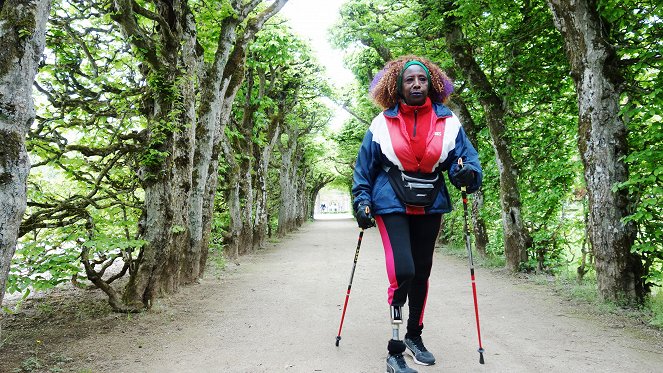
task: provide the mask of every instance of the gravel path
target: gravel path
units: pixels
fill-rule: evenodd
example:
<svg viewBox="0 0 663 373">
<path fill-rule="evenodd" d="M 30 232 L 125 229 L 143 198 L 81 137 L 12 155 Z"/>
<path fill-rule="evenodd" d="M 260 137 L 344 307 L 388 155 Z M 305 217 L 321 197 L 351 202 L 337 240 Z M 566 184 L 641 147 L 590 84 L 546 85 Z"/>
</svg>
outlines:
<svg viewBox="0 0 663 373">
<path fill-rule="evenodd" d="M 391 335 L 386 294 L 387 281 L 379 235 L 375 229 L 367 230 L 364 236 L 339 348 L 334 345 L 358 235 L 354 220 L 316 220 L 280 242 L 243 259 L 240 265 L 230 264 L 219 276 L 209 275 L 199 285 L 186 288 L 133 323 L 127 323 L 102 334 L 73 342 L 66 348 L 70 356 L 78 350 L 81 368 L 99 372 L 385 372 L 386 342 Z M 480 317 L 486 364 L 480 366 L 467 261 L 436 253 L 426 313 L 424 340 L 439 361 L 435 366 L 416 366 L 408 356 L 408 363 L 420 372 L 663 372 L 662 341 L 624 323 L 584 313 L 543 286 L 510 277 L 499 271 L 476 268 Z"/>
</svg>

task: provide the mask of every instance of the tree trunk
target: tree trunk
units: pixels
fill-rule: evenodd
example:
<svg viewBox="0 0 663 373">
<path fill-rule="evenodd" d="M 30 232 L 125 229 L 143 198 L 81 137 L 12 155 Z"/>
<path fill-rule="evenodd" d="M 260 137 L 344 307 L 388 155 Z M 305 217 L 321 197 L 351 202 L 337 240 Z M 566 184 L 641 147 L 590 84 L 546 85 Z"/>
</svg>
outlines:
<svg viewBox="0 0 663 373">
<path fill-rule="evenodd" d="M 0 3 L 0 80 L 0 237 L 0 309 L 4 297 L 11 260 L 15 251 L 20 223 L 26 208 L 27 177 L 30 169 L 30 164 L 25 145 L 25 136 L 33 122 L 35 117 L 32 87 L 45 44 L 45 30 L 49 15 L 51 2 L 46 0 L 8 0 Z M 1 311 L 0 313 L 0 333 L 1 329 Z"/>
<path fill-rule="evenodd" d="M 475 238 L 475 246 L 478 253 L 485 258 L 487 255 L 487 247 L 489 240 L 485 222 L 480 216 L 480 212 L 483 207 L 483 187 L 472 194 L 472 200 L 471 215 L 473 231 Z M 463 99 L 455 95 L 450 101 L 449 105 L 459 118 L 472 145 L 478 150 L 478 144 L 477 135 L 478 129 Z"/>
<path fill-rule="evenodd" d="M 478 94 L 480 103 L 483 107 L 493 143 L 500 179 L 500 193 L 502 224 L 504 230 L 506 265 L 509 270 L 516 271 L 520 269 L 520 264 L 526 261 L 528 256 L 527 249 L 531 246 L 532 240 L 525 226 L 523 221 L 519 189 L 517 184 L 518 172 L 509 147 L 508 141 L 505 135 L 505 112 L 501 100 L 497 95 L 488 79 L 474 58 L 471 47 L 465 39 L 456 18 L 450 12 L 446 12 L 444 17 L 446 41 L 455 63 L 460 69 Z"/>
<path fill-rule="evenodd" d="M 113 17 L 132 38 L 133 43 L 144 50 L 145 60 L 144 68 L 148 83 L 148 89 L 143 109 L 146 113 L 148 138 L 139 175 L 145 194 L 145 210 L 146 220 L 144 238 L 147 242 L 143 247 L 137 269 L 133 270 L 123 298 L 129 307 L 150 308 L 154 298 L 163 293 L 171 293 L 177 290 L 181 281 L 182 258 L 187 251 L 189 240 L 189 196 L 193 161 L 195 121 L 195 78 L 200 60 L 196 52 L 197 44 L 194 18 L 186 3 L 178 3 L 157 2 L 155 17 L 159 17 L 161 26 L 151 38 L 137 31 L 134 4 L 124 0 L 115 0 L 116 12 Z"/>
<path fill-rule="evenodd" d="M 237 27 L 260 2 L 255 0 L 238 7 L 235 17 L 228 17 L 223 21 L 214 62 L 204 76 L 201 102 L 198 111 L 200 129 L 196 132 L 197 149 L 194 162 L 195 168 L 190 218 L 192 226 L 191 251 L 198 255 L 198 264 L 194 267 L 199 270 L 200 276 L 203 274 L 207 257 L 218 177 L 218 163 L 221 152 L 221 134 L 229 120 L 231 107 L 243 78 L 243 68 L 242 63 L 248 46 L 265 22 L 280 10 L 288 0 L 277 0 L 259 14 L 249 20 L 241 35 L 236 34 Z"/>
<path fill-rule="evenodd" d="M 240 241 L 239 237 L 242 229 L 242 222 L 240 196 L 240 186 L 236 179 L 233 185 L 233 181 L 232 176 L 229 181 L 231 182 L 230 186 L 231 188 L 226 203 L 228 207 L 230 218 L 229 233 L 227 238 L 225 241 L 225 245 L 226 255 L 236 263 L 239 261 L 240 249 Z"/>
<path fill-rule="evenodd" d="M 242 195 L 244 198 L 244 202 L 242 218 L 242 227 L 240 237 L 240 249 L 241 254 L 251 253 L 253 251 L 254 207 L 255 203 L 254 183 L 252 174 L 254 163 L 252 159 L 250 159 L 245 162 L 244 169 L 245 170 L 242 181 L 240 183 Z M 245 154 L 252 154 L 253 141 L 249 139 L 250 147 L 250 153 Z"/>
<path fill-rule="evenodd" d="M 196 141 L 196 148 L 194 156 L 194 166 L 192 178 L 192 189 L 190 199 L 190 210 L 189 221 L 191 234 L 190 239 L 190 249 L 184 264 L 187 272 L 200 277 L 204 271 L 211 231 L 212 215 L 217 182 L 219 143 L 218 137 L 223 129 L 221 125 L 222 107 L 223 101 L 230 82 L 229 78 L 223 79 L 223 73 L 237 38 L 236 31 L 237 25 L 242 21 L 232 17 L 228 17 L 221 23 L 221 34 L 218 41 L 215 60 L 201 79 L 201 103 L 198 109 L 198 124 L 195 135 Z"/>
<path fill-rule="evenodd" d="M 226 159 L 229 165 L 225 179 L 226 183 L 231 189 L 226 200 L 230 216 L 230 230 L 226 242 L 227 255 L 237 263 L 239 256 L 251 250 L 253 246 L 253 199 L 254 199 L 251 173 L 253 165 L 250 159 L 239 163 L 235 157 L 238 154 L 253 154 L 252 140 L 242 141 L 236 145 L 240 149 L 235 149 L 231 146 L 229 138 L 222 133 L 221 145 Z M 246 113 L 241 128 L 249 127 L 251 133 L 252 113 L 249 109 Z"/>
<path fill-rule="evenodd" d="M 619 69 L 619 59 L 604 30 L 609 26 L 600 15 L 595 1 L 583 0 L 547 0 L 557 28 L 564 38 L 566 53 L 569 60 L 577 92 L 579 113 L 578 144 L 585 169 L 584 173 L 589 199 L 589 235 L 596 265 L 598 289 L 602 299 L 641 303 L 646 293 L 643 277 L 643 264 L 637 254 L 631 252 L 636 232 L 632 223 L 624 224 L 621 220 L 628 215 L 630 205 L 626 191 L 613 191 L 614 185 L 628 180 L 628 171 L 623 159 L 627 153 L 627 132 L 625 124 L 619 114 L 620 108 L 619 99 L 624 78 Z"/>
<path fill-rule="evenodd" d="M 254 249 L 264 248 L 267 235 L 269 230 L 268 227 L 269 223 L 268 216 L 268 188 L 267 188 L 269 164 L 272 156 L 273 150 L 280 136 L 281 121 L 283 120 L 282 109 L 270 121 L 270 125 L 267 130 L 269 142 L 261 151 L 259 156 L 256 160 L 258 164 L 257 177 L 257 187 L 259 191 L 257 195 L 256 202 L 255 222 L 254 226 L 253 243 Z"/>
<path fill-rule="evenodd" d="M 307 179 L 310 178 L 308 169 L 304 167 L 300 168 L 304 158 L 302 153 L 298 158 L 296 170 L 297 172 L 295 173 L 297 182 L 297 193 L 296 191 L 297 200 L 296 217 L 295 221 L 296 223 L 295 228 L 297 228 L 304 224 L 308 217 L 309 199 L 309 190 L 307 190 Z"/>
<path fill-rule="evenodd" d="M 264 93 L 264 79 L 259 79 L 257 99 L 253 100 L 253 93 L 255 85 L 254 72 L 248 68 L 245 79 L 245 96 L 242 121 L 240 125 L 235 129 L 241 133 L 243 138 L 235 142 L 232 147 L 233 155 L 240 155 L 240 167 L 235 170 L 237 174 L 235 177 L 239 186 L 239 196 L 242 202 L 239 206 L 241 210 L 238 216 L 241 220 L 239 224 L 238 240 L 239 254 L 245 254 L 253 251 L 254 215 L 254 209 L 256 196 L 254 192 L 255 183 L 253 174 L 255 162 L 254 128 L 256 127 L 255 118 L 255 112 L 259 109 Z"/>
<path fill-rule="evenodd" d="M 281 168 L 279 178 L 281 193 L 278 221 L 277 236 L 282 237 L 296 227 L 297 207 L 298 202 L 297 195 L 298 183 L 296 182 L 297 172 L 297 164 L 296 160 L 297 156 L 297 144 L 296 140 L 298 135 L 296 129 L 290 128 L 286 130 L 288 139 L 287 144 L 280 144 L 281 162 Z"/>
<path fill-rule="evenodd" d="M 278 223 L 276 233 L 277 237 L 283 237 L 290 230 L 292 217 L 291 209 L 295 202 L 293 197 L 294 193 L 292 192 L 293 186 L 291 182 L 292 178 L 291 171 L 293 161 L 291 152 L 284 148 L 281 152 L 281 167 L 279 176 L 280 192 L 280 203 L 278 213 Z"/>
</svg>

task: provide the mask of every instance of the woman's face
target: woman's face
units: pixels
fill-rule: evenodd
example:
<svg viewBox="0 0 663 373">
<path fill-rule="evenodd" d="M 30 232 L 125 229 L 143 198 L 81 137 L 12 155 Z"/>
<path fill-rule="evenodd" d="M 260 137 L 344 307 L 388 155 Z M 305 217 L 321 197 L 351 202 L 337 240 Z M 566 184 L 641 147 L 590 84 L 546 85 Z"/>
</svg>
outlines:
<svg viewBox="0 0 663 373">
<path fill-rule="evenodd" d="M 411 65 L 403 73 L 401 91 L 406 104 L 413 106 L 419 106 L 425 104 L 428 93 L 429 83 L 426 72 L 420 65 Z"/>
</svg>

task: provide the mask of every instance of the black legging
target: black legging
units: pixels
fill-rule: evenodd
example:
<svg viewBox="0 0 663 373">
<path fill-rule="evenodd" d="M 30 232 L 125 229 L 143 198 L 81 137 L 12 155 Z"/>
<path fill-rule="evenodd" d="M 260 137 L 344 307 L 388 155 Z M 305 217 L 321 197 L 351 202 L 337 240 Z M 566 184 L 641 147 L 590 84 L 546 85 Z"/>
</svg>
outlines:
<svg viewBox="0 0 663 373">
<path fill-rule="evenodd" d="M 376 216 L 377 225 L 381 235 L 385 253 L 385 259 L 390 285 L 388 291 L 388 301 L 391 306 L 403 306 L 408 298 L 409 312 L 406 337 L 416 337 L 421 335 L 425 305 L 428 292 L 428 281 L 431 270 L 435 243 L 441 223 L 441 214 L 421 215 L 387 214 Z"/>
</svg>

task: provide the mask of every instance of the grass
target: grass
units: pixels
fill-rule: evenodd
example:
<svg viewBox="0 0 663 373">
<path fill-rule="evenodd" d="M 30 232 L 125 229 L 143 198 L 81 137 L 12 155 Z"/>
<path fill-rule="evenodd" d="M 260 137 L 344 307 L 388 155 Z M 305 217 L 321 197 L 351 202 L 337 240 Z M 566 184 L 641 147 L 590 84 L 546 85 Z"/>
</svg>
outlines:
<svg viewBox="0 0 663 373">
<path fill-rule="evenodd" d="M 479 266 L 489 268 L 502 268 L 505 266 L 506 262 L 504 257 L 491 255 L 490 253 L 485 257 L 478 255 L 474 249 L 473 251 L 473 261 L 475 266 Z M 464 246 L 444 245 L 440 245 L 436 247 L 438 251 L 446 255 L 467 259 L 467 251 Z"/>
<path fill-rule="evenodd" d="M 63 365 L 72 361 L 72 359 L 63 355 L 49 354 L 48 359 L 40 359 L 37 355 L 37 350 L 35 350 L 34 355 L 22 361 L 20 368 L 15 368 L 11 373 L 38 372 L 58 373 L 64 372 Z"/>
<path fill-rule="evenodd" d="M 591 307 L 592 311 L 600 315 L 604 315 L 611 314 L 624 316 L 641 322 L 657 329 L 663 331 L 663 291 L 654 292 L 646 301 L 643 306 L 626 306 L 616 302 L 602 301 L 599 296 L 595 276 L 591 273 L 586 274 L 584 279 L 580 283 L 577 279 L 573 271 L 563 271 L 555 276 L 544 274 L 538 274 L 533 276 L 533 282 L 540 285 L 548 285 L 560 295 L 565 298 Z"/>
<path fill-rule="evenodd" d="M 663 291 L 658 290 L 656 294 L 652 295 L 648 300 L 645 306 L 652 311 L 652 317 L 649 323 L 654 326 L 663 330 Z"/>
<path fill-rule="evenodd" d="M 562 297 L 590 306 L 594 312 L 600 315 L 617 314 L 640 320 L 644 323 L 663 331 L 663 290 L 656 288 L 642 307 L 626 307 L 613 302 L 601 301 L 598 293 L 595 275 L 591 272 L 587 273 L 581 282 L 577 280 L 575 269 L 568 268 L 555 275 L 546 273 L 532 274 L 528 278 L 535 284 L 543 286 L 549 286 Z M 506 259 L 502 256 L 492 256 L 482 257 L 474 253 L 474 265 L 489 268 L 504 268 Z M 467 258 L 467 252 L 464 246 L 445 245 L 437 247 L 439 251 L 446 255 L 462 258 Z"/>
<path fill-rule="evenodd" d="M 226 267 L 227 259 L 224 253 L 223 245 L 211 245 L 209 251 L 207 262 L 207 271 L 211 274 L 217 278 L 219 278 L 220 275 Z"/>
</svg>

